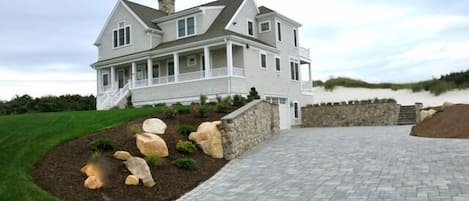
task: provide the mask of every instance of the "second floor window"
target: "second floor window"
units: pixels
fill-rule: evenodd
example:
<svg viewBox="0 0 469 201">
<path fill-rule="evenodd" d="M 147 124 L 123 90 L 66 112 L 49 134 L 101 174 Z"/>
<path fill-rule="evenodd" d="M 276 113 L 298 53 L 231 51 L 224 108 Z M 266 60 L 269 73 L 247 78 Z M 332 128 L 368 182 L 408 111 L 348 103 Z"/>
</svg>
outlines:
<svg viewBox="0 0 469 201">
<path fill-rule="evenodd" d="M 298 44 L 297 31 L 295 28 L 293 31 L 294 42 L 294 46 L 297 47 L 298 47 Z"/>
<path fill-rule="evenodd" d="M 266 22 L 262 22 L 260 25 L 260 33 L 269 32 L 270 30 L 270 21 L 264 21 Z"/>
<path fill-rule="evenodd" d="M 179 38 L 184 37 L 195 35 L 195 17 L 190 17 L 186 18 L 178 20 L 177 24 L 178 28 L 178 36 Z"/>
<path fill-rule="evenodd" d="M 291 75 L 291 80 L 294 80 L 298 81 L 299 79 L 299 65 L 298 63 L 294 61 L 290 61 Z"/>
<path fill-rule="evenodd" d="M 260 55 L 261 67 L 262 68 L 266 69 L 267 67 L 267 55 L 265 53 L 261 53 Z"/>
<path fill-rule="evenodd" d="M 280 22 L 277 22 L 277 39 L 278 41 L 282 41 L 282 27 Z"/>
<path fill-rule="evenodd" d="M 254 36 L 254 25 L 252 21 L 248 21 L 248 33 L 250 36 Z"/>
<path fill-rule="evenodd" d="M 125 22 L 120 22 L 119 25 L 118 29 L 113 30 L 113 48 L 123 47 L 131 44 L 131 26 L 129 25 L 125 25 Z"/>
<path fill-rule="evenodd" d="M 275 61 L 276 71 L 276 72 L 280 72 L 281 68 L 281 66 L 280 57 L 276 57 Z"/>
</svg>

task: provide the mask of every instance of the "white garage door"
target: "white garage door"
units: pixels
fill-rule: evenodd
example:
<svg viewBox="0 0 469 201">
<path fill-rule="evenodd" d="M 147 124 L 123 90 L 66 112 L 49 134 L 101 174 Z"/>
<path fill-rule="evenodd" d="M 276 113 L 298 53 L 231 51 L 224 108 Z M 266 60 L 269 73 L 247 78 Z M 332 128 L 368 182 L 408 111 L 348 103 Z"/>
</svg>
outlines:
<svg viewBox="0 0 469 201">
<path fill-rule="evenodd" d="M 290 108 L 288 104 L 288 102 L 286 98 L 274 97 L 267 96 L 266 99 L 269 102 L 274 103 L 279 105 L 279 109 L 280 125 L 280 129 L 282 130 L 286 129 L 290 129 L 291 125 L 290 112 Z"/>
</svg>

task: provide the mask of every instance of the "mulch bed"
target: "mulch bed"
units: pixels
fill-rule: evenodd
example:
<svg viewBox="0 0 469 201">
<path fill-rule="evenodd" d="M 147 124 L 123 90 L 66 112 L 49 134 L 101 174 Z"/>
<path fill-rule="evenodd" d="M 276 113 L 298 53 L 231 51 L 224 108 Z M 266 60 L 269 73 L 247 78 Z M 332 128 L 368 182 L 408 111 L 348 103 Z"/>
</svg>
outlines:
<svg viewBox="0 0 469 201">
<path fill-rule="evenodd" d="M 414 126 L 411 131 L 411 135 L 416 136 L 422 137 L 441 138 L 469 138 L 469 105 L 458 104 L 449 107 L 440 112 L 437 113 Z"/>
<path fill-rule="evenodd" d="M 65 201 L 103 200 L 124 201 L 151 201 L 176 200 L 185 193 L 191 190 L 212 176 L 228 162 L 223 159 L 214 159 L 206 155 L 199 149 L 192 155 L 185 155 L 176 151 L 175 146 L 179 140 L 187 140 L 188 136 L 181 135 L 176 133 L 177 127 L 182 124 L 186 124 L 194 126 L 195 128 L 203 122 L 220 120 L 226 114 L 210 113 L 208 118 L 200 118 L 194 113 L 190 114 L 178 115 L 172 119 L 166 119 L 160 114 L 150 116 L 133 121 L 113 129 L 106 130 L 102 132 L 67 142 L 48 152 L 42 160 L 36 163 L 32 173 L 33 181 L 42 188 L 57 197 Z M 168 127 L 165 135 L 160 135 L 166 142 L 168 146 L 169 157 L 161 159 L 160 164 L 150 168 L 156 183 L 154 187 L 149 188 L 145 187 L 141 184 L 137 186 L 126 186 L 124 183 L 125 179 L 130 173 L 125 167 L 121 161 L 112 158 L 113 151 L 103 153 L 104 157 L 109 158 L 114 167 L 116 167 L 116 173 L 107 185 L 101 189 L 95 190 L 91 190 L 83 188 L 83 183 L 87 177 L 80 170 L 86 163 L 90 156 L 93 152 L 90 148 L 89 143 L 96 139 L 105 138 L 110 138 L 117 141 L 120 145 L 119 150 L 129 151 L 134 156 L 144 157 L 139 152 L 136 146 L 134 137 L 129 130 L 136 126 L 141 127 L 144 120 L 153 117 L 160 118 L 166 123 Z M 197 161 L 199 169 L 192 171 L 179 169 L 170 164 L 172 160 L 184 157 L 188 157 Z"/>
</svg>

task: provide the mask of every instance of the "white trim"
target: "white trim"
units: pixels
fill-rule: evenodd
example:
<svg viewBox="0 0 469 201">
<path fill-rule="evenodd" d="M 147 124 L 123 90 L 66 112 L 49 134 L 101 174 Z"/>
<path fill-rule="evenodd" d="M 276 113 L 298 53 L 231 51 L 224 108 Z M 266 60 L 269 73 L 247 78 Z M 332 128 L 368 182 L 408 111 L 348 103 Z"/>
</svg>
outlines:
<svg viewBox="0 0 469 201">
<path fill-rule="evenodd" d="M 282 70 L 281 65 L 281 57 L 279 55 L 275 55 L 274 60 L 274 62 L 275 72 L 279 73 L 282 71 L 281 68 Z M 277 70 L 277 59 L 279 59 L 279 62 L 280 70 Z"/>
<path fill-rule="evenodd" d="M 177 12 L 171 15 L 165 16 L 151 21 L 154 23 L 163 24 L 167 22 L 165 21 L 169 21 L 181 18 L 183 18 L 186 16 L 190 15 L 194 15 L 199 12 L 203 12 L 202 11 L 199 6 L 188 10 Z"/>
<path fill-rule="evenodd" d="M 231 18 L 227 25 L 226 24 L 225 28 L 227 31 L 231 25 L 232 25 L 234 20 L 236 17 L 241 11 L 245 4 L 246 4 L 247 0 L 243 0 L 242 4 L 238 7 L 236 12 L 235 13 Z"/>
<path fill-rule="evenodd" d="M 187 67 L 192 67 L 197 65 L 197 59 L 196 55 L 190 55 L 188 56 L 187 57 Z M 191 59 L 194 59 L 194 63 L 192 65 L 190 62 Z"/>
<path fill-rule="evenodd" d="M 250 36 L 254 37 L 255 35 L 256 30 L 255 29 L 255 25 L 253 20 L 248 18 L 247 21 L 247 25 L 246 23 L 247 27 L 247 35 Z M 250 29 L 249 24 L 250 22 L 252 25 L 252 36 L 249 32 L 249 27 Z"/>
<path fill-rule="evenodd" d="M 131 24 L 127 24 L 125 20 L 118 21 L 117 28 L 113 29 L 111 33 L 112 35 L 112 39 L 111 44 L 112 50 L 119 49 L 126 47 L 132 46 L 132 26 Z M 124 29 L 124 45 L 121 46 L 120 43 L 119 33 L 120 29 Z M 114 32 L 116 32 L 117 30 L 117 45 L 115 48 L 114 43 L 115 39 Z M 129 28 L 130 37 L 129 38 L 129 42 L 127 45 L 127 33 L 126 29 Z M 121 22 L 122 23 L 125 25 L 122 27 L 120 27 Z"/>
<path fill-rule="evenodd" d="M 259 23 L 259 33 L 266 33 L 271 31 L 272 30 L 271 25 L 271 20 L 265 20 L 267 21 L 263 21 Z M 262 29 L 262 24 L 264 24 L 267 23 L 268 25 L 268 30 L 264 31 Z"/>
<path fill-rule="evenodd" d="M 278 42 L 282 42 L 284 41 L 284 37 L 285 35 L 283 31 L 284 30 L 283 23 L 277 19 L 275 21 L 275 29 L 276 41 Z M 279 31 L 280 31 L 280 40 L 279 39 Z M 279 23 L 280 25 L 280 30 L 279 29 Z"/>
<path fill-rule="evenodd" d="M 197 20 L 196 15 L 190 15 L 192 16 L 183 17 L 176 20 L 176 35 L 177 39 L 180 39 L 190 37 L 196 35 L 197 35 Z M 188 32 L 188 20 L 189 18 L 193 18 L 194 20 L 194 33 L 189 35 Z M 184 20 L 185 28 L 185 35 L 183 36 L 179 36 L 179 21 L 182 21 L 180 20 Z"/>
<path fill-rule="evenodd" d="M 158 66 L 158 77 L 154 77 L 152 73 L 152 79 L 158 78 L 161 77 L 161 66 L 160 61 L 156 61 L 158 62 L 153 62 L 152 69 L 153 67 L 153 73 L 155 72 L 154 69 L 155 66 Z"/>
<path fill-rule="evenodd" d="M 168 59 L 170 60 L 166 60 L 166 65 L 167 69 L 166 70 L 167 74 L 166 75 L 167 77 L 171 76 L 175 76 L 175 68 L 174 59 Z M 169 63 L 173 62 L 171 63 L 173 63 L 173 69 L 174 67 L 173 71 L 174 75 L 169 75 Z"/>
<path fill-rule="evenodd" d="M 225 8 L 224 4 L 223 6 L 213 6 L 199 7 L 199 9 L 203 12 L 201 13 L 205 14 L 206 10 L 217 9 L 221 9 Z"/>
<path fill-rule="evenodd" d="M 266 52 L 260 51 L 259 52 L 259 57 L 260 65 L 259 65 L 262 70 L 268 70 L 267 54 Z M 262 66 L 262 55 L 266 56 L 265 57 L 265 67 Z"/>
</svg>

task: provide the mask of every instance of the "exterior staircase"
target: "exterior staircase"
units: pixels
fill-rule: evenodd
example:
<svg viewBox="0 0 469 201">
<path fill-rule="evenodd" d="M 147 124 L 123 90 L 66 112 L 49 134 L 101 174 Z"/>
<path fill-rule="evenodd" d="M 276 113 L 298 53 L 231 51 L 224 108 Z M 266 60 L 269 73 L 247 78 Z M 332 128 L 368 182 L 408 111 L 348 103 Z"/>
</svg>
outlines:
<svg viewBox="0 0 469 201">
<path fill-rule="evenodd" d="M 130 94 L 129 84 L 127 84 L 122 88 L 117 90 L 113 90 L 102 94 L 97 97 L 97 110 L 107 110 L 117 106 L 119 106 L 119 104 L 123 99 L 127 98 Z"/>
<path fill-rule="evenodd" d="M 410 105 L 412 106 L 400 106 L 400 110 L 398 120 L 397 125 L 411 125 L 416 124 L 417 119 L 416 110 L 416 106 L 414 105 Z"/>
</svg>

